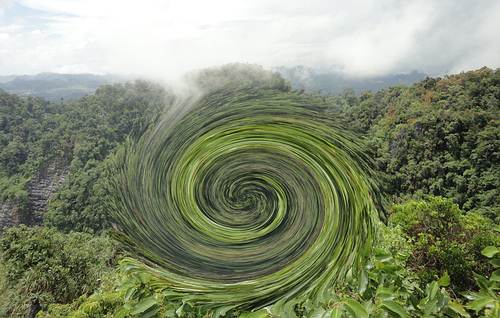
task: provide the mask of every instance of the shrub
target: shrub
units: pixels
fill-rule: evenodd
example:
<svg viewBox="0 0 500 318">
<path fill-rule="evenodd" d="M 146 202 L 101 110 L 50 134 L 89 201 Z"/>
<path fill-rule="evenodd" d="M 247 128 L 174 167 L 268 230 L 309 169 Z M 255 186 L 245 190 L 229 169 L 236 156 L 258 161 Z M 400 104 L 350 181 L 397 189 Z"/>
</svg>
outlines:
<svg viewBox="0 0 500 318">
<path fill-rule="evenodd" d="M 405 234 L 409 236 L 413 245 L 413 251 L 407 263 L 410 268 L 418 273 L 424 285 L 448 272 L 450 276 L 452 289 L 458 293 L 468 289 L 474 288 L 473 272 L 477 272 L 486 276 L 493 268 L 481 255 L 481 250 L 488 245 L 498 245 L 500 238 L 493 228 L 493 222 L 488 218 L 477 213 L 470 213 L 466 214 L 450 199 L 438 197 L 429 197 L 423 200 L 413 200 L 406 203 L 393 206 L 392 213 L 389 218 L 389 225 L 402 227 Z"/>
<path fill-rule="evenodd" d="M 53 229 L 41 227 L 33 227 L 19 226 L 7 230 L 0 239 L 0 253 L 3 269 L 1 273 L 3 282 L 1 293 L 5 296 L 0 300 L 0 312 L 10 317 L 23 317 L 30 316 L 29 312 L 45 308 L 48 303 L 68 303 L 84 294 L 90 294 L 98 287 L 101 276 L 111 270 L 111 266 L 114 262 L 114 246 L 107 237 L 94 237 L 88 234 L 78 233 L 63 234 Z"/>
</svg>

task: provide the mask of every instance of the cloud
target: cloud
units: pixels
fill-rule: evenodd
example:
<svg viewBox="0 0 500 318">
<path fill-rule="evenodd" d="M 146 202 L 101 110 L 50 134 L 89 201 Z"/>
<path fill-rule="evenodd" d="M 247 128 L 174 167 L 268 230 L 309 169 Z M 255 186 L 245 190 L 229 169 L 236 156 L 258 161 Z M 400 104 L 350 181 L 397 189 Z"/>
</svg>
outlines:
<svg viewBox="0 0 500 318">
<path fill-rule="evenodd" d="M 314 67 L 334 67 L 354 76 L 366 76 L 409 71 L 416 69 L 433 74 L 475 68 L 483 65 L 500 67 L 500 46 L 496 34 L 500 27 L 500 3 L 496 1 L 399 1 L 395 0 L 339 1 L 257 0 L 169 1 L 151 0 L 135 1 L 113 0 L 22 0 L 6 6 L 9 1 L 0 0 L 0 8 L 5 12 L 0 17 L 0 73 L 33 73 L 45 71 L 84 72 L 141 74 L 164 79 L 171 79 L 188 70 L 232 62 L 245 62 L 261 64 L 267 67 L 282 65 L 306 65 Z"/>
<path fill-rule="evenodd" d="M 0 0 L 0 17 L 4 15 L 6 10 L 12 5 L 13 1 L 14 0 Z"/>
</svg>

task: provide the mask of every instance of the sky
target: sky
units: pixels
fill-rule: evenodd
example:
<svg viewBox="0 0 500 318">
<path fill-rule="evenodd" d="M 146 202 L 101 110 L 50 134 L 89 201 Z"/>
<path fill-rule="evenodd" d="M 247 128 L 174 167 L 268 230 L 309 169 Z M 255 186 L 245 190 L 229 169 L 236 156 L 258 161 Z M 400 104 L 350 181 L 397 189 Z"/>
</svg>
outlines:
<svg viewBox="0 0 500 318">
<path fill-rule="evenodd" d="M 17 74 L 32 74 L 42 72 L 118 74 L 135 74 L 168 79 L 194 69 L 236 62 L 259 64 L 267 68 L 300 65 L 323 69 L 333 69 L 352 76 L 365 77 L 408 72 L 416 70 L 433 75 L 458 72 L 486 66 L 495 68 L 500 66 L 500 1 L 496 0 L 436 0 L 432 1 L 358 0 L 310 0 L 306 1 L 292 0 L 180 0 L 175 1 L 161 0 L 0 0 L 0 75 Z"/>
</svg>

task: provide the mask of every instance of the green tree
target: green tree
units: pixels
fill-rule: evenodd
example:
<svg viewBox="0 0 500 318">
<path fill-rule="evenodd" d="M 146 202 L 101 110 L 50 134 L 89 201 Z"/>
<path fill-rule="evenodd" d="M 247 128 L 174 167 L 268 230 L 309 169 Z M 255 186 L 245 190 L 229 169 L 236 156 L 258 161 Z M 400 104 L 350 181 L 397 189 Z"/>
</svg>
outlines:
<svg viewBox="0 0 500 318">
<path fill-rule="evenodd" d="M 82 295 L 92 293 L 99 285 L 99 281 L 103 275 L 111 271 L 111 267 L 114 263 L 115 246 L 107 237 L 94 237 L 88 234 L 78 233 L 63 234 L 53 229 L 41 227 L 27 227 L 23 225 L 18 227 L 8 228 L 0 239 L 1 274 L 3 283 L 0 300 L 0 316 L 9 317 L 26 317 L 30 311 L 46 307 L 49 303 L 68 303 Z"/>
<path fill-rule="evenodd" d="M 412 240 L 413 251 L 407 263 L 408 267 L 417 272 L 424 284 L 448 273 L 451 279 L 451 288 L 458 293 L 475 288 L 473 273 L 490 274 L 493 268 L 490 263 L 481 255 L 481 250 L 487 246 L 500 244 L 500 236 L 494 230 L 494 225 L 492 221 L 478 213 L 471 213 L 465 214 L 452 200 L 439 197 L 429 197 L 424 200 L 412 200 L 403 204 L 398 204 L 393 207 L 389 220 L 389 225 L 401 227 L 406 235 Z"/>
</svg>

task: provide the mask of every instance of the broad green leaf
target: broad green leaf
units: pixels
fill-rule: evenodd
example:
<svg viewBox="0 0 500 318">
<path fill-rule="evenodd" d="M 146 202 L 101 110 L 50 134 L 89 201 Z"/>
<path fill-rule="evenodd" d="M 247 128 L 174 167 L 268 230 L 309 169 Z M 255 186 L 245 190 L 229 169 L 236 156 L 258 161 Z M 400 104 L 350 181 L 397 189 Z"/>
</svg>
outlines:
<svg viewBox="0 0 500 318">
<path fill-rule="evenodd" d="M 451 300 L 448 304 L 449 308 L 456 313 L 463 317 L 465 317 L 469 318 L 470 316 L 462 305 L 456 302 L 452 301 Z"/>
<path fill-rule="evenodd" d="M 160 307 L 158 306 L 154 306 L 152 307 L 151 307 L 140 315 L 141 317 L 142 318 L 147 318 L 156 317 L 159 311 L 160 311 Z"/>
<path fill-rule="evenodd" d="M 131 314 L 131 315 L 135 315 L 140 314 L 144 312 L 153 306 L 157 304 L 156 300 L 154 296 L 150 296 L 142 300 L 134 306 L 132 311 Z"/>
<path fill-rule="evenodd" d="M 495 267 L 493 268 L 497 268 L 500 267 L 500 258 L 492 258 L 494 259 L 490 259 L 489 263 L 493 265 Z"/>
<path fill-rule="evenodd" d="M 435 281 L 428 286 L 428 295 L 430 299 L 433 299 L 436 295 L 439 289 L 439 286 L 437 282 Z"/>
<path fill-rule="evenodd" d="M 405 317 L 403 318 L 410 317 L 405 308 L 400 304 L 396 302 L 390 300 L 386 300 L 381 303 L 381 306 L 390 311 L 396 314 L 400 317 Z"/>
<path fill-rule="evenodd" d="M 500 268 L 499 270 L 495 270 L 492 274 L 490 278 L 491 281 L 500 282 Z"/>
<path fill-rule="evenodd" d="M 476 273 L 473 273 L 475 280 L 478 286 L 483 290 L 488 290 L 489 288 L 489 281 L 483 276 Z"/>
<path fill-rule="evenodd" d="M 381 263 L 385 263 L 392 260 L 393 259 L 392 255 L 391 255 L 387 253 L 383 254 L 377 255 L 375 257 L 376 261 L 380 262 Z"/>
<path fill-rule="evenodd" d="M 489 258 L 491 258 L 497 254 L 500 250 L 495 246 L 487 246 L 489 247 L 485 247 L 481 252 L 483 255 Z"/>
<path fill-rule="evenodd" d="M 390 287 L 379 286 L 376 292 L 377 296 L 389 295 L 394 296 L 395 294 L 394 288 Z"/>
<path fill-rule="evenodd" d="M 483 309 L 486 306 L 495 302 L 495 299 L 492 298 L 488 296 L 482 296 L 471 302 L 467 304 L 467 307 L 475 311 L 479 311 Z"/>
<path fill-rule="evenodd" d="M 357 301 L 352 299 L 348 299 L 344 301 L 346 308 L 349 312 L 352 315 L 356 318 L 367 318 L 369 317 L 368 313 L 362 304 L 361 304 Z"/>
<path fill-rule="evenodd" d="M 424 313 L 424 317 L 436 312 L 438 308 L 438 300 L 434 299 L 433 299 L 423 303 L 425 304 L 420 308 L 422 309 Z"/>
<path fill-rule="evenodd" d="M 368 277 L 366 271 L 363 270 L 360 274 L 358 286 L 358 293 L 362 295 L 366 290 L 368 283 Z"/>
</svg>

